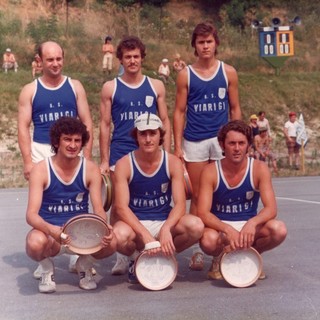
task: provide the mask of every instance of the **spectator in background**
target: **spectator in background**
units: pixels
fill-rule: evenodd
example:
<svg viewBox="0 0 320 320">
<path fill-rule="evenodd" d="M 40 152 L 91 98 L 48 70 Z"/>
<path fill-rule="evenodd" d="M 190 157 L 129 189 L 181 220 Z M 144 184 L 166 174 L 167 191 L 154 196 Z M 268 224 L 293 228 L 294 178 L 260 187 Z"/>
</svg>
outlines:
<svg viewBox="0 0 320 320">
<path fill-rule="evenodd" d="M 32 76 L 34 80 L 37 74 L 41 74 L 42 72 L 42 64 L 41 59 L 39 55 L 40 54 L 36 54 L 34 57 L 34 59 L 31 65 L 32 67 Z"/>
<path fill-rule="evenodd" d="M 7 48 L 6 51 L 3 56 L 3 68 L 5 73 L 7 73 L 9 69 L 14 69 L 15 72 L 17 72 L 18 68 L 18 64 L 13 53 L 12 53 L 10 48 Z"/>
<path fill-rule="evenodd" d="M 257 125 L 260 127 L 266 127 L 267 129 L 268 136 L 271 138 L 271 131 L 269 122 L 267 118 L 265 118 L 266 113 L 264 112 L 266 111 L 259 111 L 258 116 Z"/>
<path fill-rule="evenodd" d="M 297 137 L 297 133 L 300 126 L 299 122 L 296 119 L 296 113 L 294 112 L 290 112 L 289 115 L 289 120 L 285 123 L 283 131 L 285 136 L 287 146 L 288 150 L 289 162 L 289 167 L 294 169 L 299 170 L 300 153 L 300 146 L 296 141 Z M 293 168 L 293 161 L 295 166 Z"/>
<path fill-rule="evenodd" d="M 269 136 L 268 135 L 268 131 L 267 127 L 259 127 L 259 134 L 254 137 L 254 145 L 256 150 L 257 158 L 262 161 L 270 160 L 272 163 L 273 169 L 276 174 L 278 173 L 277 163 L 277 159 L 275 155 L 271 150 L 271 141 Z"/>
<path fill-rule="evenodd" d="M 257 122 L 258 118 L 256 114 L 251 114 L 249 121 L 250 119 L 249 126 L 250 126 L 252 131 L 252 135 L 253 139 L 252 138 L 252 143 L 249 147 L 249 156 L 255 158 L 256 156 L 255 151 L 256 153 L 256 150 L 254 140 L 255 136 L 259 134 L 259 128 Z"/>
<path fill-rule="evenodd" d="M 259 127 L 257 123 L 258 118 L 256 114 L 252 114 L 250 117 L 250 121 L 249 126 L 251 127 L 252 131 L 253 138 L 257 135 L 259 134 Z"/>
<path fill-rule="evenodd" d="M 181 61 L 181 57 L 180 54 L 177 53 L 175 57 L 175 59 L 173 63 L 173 67 L 174 71 L 178 73 L 179 72 L 186 67 L 186 63 L 182 60 Z"/>
<path fill-rule="evenodd" d="M 161 63 L 158 69 L 158 74 L 160 78 L 165 82 L 163 83 L 167 83 L 170 75 L 170 68 L 168 64 L 168 59 L 164 58 Z"/>
<path fill-rule="evenodd" d="M 110 75 L 112 70 L 113 62 L 113 56 L 114 48 L 111 42 L 112 40 L 113 39 L 109 36 L 108 36 L 105 38 L 105 42 L 102 48 L 103 54 L 104 54 L 103 59 L 103 72 L 109 71 L 108 72 L 109 76 Z"/>
</svg>

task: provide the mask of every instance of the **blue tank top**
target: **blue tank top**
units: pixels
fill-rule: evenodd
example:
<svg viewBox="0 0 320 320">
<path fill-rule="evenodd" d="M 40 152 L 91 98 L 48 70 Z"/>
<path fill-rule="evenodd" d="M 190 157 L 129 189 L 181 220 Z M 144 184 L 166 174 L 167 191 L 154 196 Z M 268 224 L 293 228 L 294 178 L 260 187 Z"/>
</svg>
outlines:
<svg viewBox="0 0 320 320">
<path fill-rule="evenodd" d="M 186 124 L 184 132 L 184 139 L 191 141 L 198 141 L 211 138 L 216 137 L 220 128 L 228 122 L 229 112 L 228 82 L 223 62 L 218 61 L 219 65 L 215 73 L 208 79 L 204 79 L 193 70 L 192 66 L 188 66 L 188 92 L 187 103 Z"/>
<path fill-rule="evenodd" d="M 140 115 L 147 112 L 150 113 L 157 114 L 157 94 L 151 83 L 150 79 L 144 75 L 143 81 L 138 86 L 131 86 L 125 83 L 122 79 L 118 78 L 115 79 L 115 88 L 112 99 L 112 119 L 114 127 L 110 150 L 110 161 L 109 165 L 111 166 L 115 165 L 116 161 L 137 148 L 136 144 L 130 133 L 134 127 L 134 120 Z"/>
<path fill-rule="evenodd" d="M 86 172 L 85 168 L 86 164 L 86 160 L 82 157 L 80 157 L 79 165 L 73 178 L 70 182 L 67 183 L 63 181 L 55 171 L 54 167 L 53 167 L 51 158 L 46 158 L 48 173 L 49 180 L 48 181 L 48 185 L 43 193 L 42 203 L 40 209 L 39 214 L 44 220 L 53 225 L 62 226 L 70 219 L 80 214 L 87 213 L 89 212 L 88 198 L 89 192 L 85 182 Z"/>
<path fill-rule="evenodd" d="M 163 221 L 167 219 L 172 208 L 170 204 L 172 196 L 171 181 L 169 172 L 168 155 L 164 150 L 161 150 L 162 154 L 162 158 L 158 169 L 150 175 L 143 172 L 137 163 L 133 152 L 130 153 L 131 171 L 131 177 L 129 183 L 130 198 L 129 207 L 138 218 L 140 220 L 154 220 Z"/>
<path fill-rule="evenodd" d="M 62 116 L 78 117 L 77 108 L 76 94 L 69 78 L 65 77 L 64 81 L 56 88 L 50 88 L 45 86 L 40 79 L 35 79 L 36 87 L 32 102 L 32 119 L 34 127 L 33 141 L 45 144 L 50 144 L 50 139 L 49 134 L 51 125 Z"/>
<path fill-rule="evenodd" d="M 246 221 L 248 220 L 257 214 L 258 203 L 260 198 L 260 192 L 254 188 L 253 179 L 253 167 L 254 159 L 248 157 L 246 172 L 241 182 L 236 187 L 230 187 L 225 178 L 221 166 L 221 161 L 215 161 L 218 179 L 216 189 L 214 192 L 213 197 L 211 212 L 217 216 L 220 220 L 231 221 Z"/>
</svg>

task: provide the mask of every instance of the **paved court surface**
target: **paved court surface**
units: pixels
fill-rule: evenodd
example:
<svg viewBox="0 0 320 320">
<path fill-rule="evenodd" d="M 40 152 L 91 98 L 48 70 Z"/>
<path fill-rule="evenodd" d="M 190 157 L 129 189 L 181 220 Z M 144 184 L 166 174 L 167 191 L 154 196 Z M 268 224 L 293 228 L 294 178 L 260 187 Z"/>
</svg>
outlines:
<svg viewBox="0 0 320 320">
<path fill-rule="evenodd" d="M 93 292 L 87 292 L 78 288 L 78 276 L 67 272 L 68 259 L 65 255 L 55 258 L 57 292 L 52 294 L 38 294 L 38 282 L 31 277 L 37 264 L 27 257 L 24 250 L 25 235 L 29 229 L 25 221 L 25 212 L 27 201 L 27 189 L 0 189 L 0 289 L 0 320 L 57 319 L 92 319 L 96 320 L 105 319 L 232 319 L 240 320 L 249 319 L 303 320 L 308 319 L 320 319 L 320 177 L 302 177 L 297 178 L 276 178 L 274 182 L 278 203 L 279 218 L 285 221 L 289 231 L 287 239 L 279 248 L 263 254 L 264 264 L 267 279 L 256 283 L 252 287 L 240 289 L 231 287 L 223 281 L 206 281 L 206 272 L 193 272 L 188 270 L 188 259 L 191 253 L 190 249 L 178 255 L 179 269 L 177 279 L 168 289 L 158 292 L 151 292 L 138 285 L 127 284 L 125 276 L 111 276 L 110 272 L 115 260 L 115 255 L 105 260 L 96 266 L 97 272 L 98 289 Z M 206 269 L 209 269 L 210 259 L 206 256 Z"/>
</svg>

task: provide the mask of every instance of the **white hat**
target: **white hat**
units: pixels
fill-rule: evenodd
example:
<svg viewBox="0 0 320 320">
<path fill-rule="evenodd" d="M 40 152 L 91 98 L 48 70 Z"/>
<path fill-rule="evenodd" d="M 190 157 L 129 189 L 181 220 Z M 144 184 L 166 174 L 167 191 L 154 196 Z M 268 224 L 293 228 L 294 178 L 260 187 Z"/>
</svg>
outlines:
<svg viewBox="0 0 320 320">
<path fill-rule="evenodd" d="M 161 61 L 164 63 L 168 63 L 168 59 L 165 58 Z"/>
<path fill-rule="evenodd" d="M 162 122 L 160 118 L 154 114 L 149 113 L 145 113 L 136 118 L 136 119 L 134 123 L 134 127 L 138 129 L 140 131 L 151 130 L 155 130 L 159 128 L 162 128 Z"/>
<path fill-rule="evenodd" d="M 12 49 L 8 48 L 7 47 L 6 52 L 11 52 L 11 50 Z"/>
</svg>

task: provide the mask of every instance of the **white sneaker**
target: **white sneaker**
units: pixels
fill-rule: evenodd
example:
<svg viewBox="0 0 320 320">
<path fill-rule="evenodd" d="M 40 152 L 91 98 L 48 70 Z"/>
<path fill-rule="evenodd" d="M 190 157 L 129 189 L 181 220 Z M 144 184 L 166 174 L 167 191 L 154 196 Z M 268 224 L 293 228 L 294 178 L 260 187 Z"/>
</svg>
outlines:
<svg viewBox="0 0 320 320">
<path fill-rule="evenodd" d="M 52 293 L 56 291 L 56 284 L 54 280 L 54 275 L 52 271 L 47 271 L 49 272 L 43 272 L 41 275 L 39 285 L 39 291 L 42 293 Z"/>
<path fill-rule="evenodd" d="M 79 287 L 85 290 L 93 290 L 97 288 L 97 285 L 91 271 L 92 268 L 85 270 L 82 268 L 78 258 L 76 265 L 77 270 L 79 277 Z"/>
<path fill-rule="evenodd" d="M 117 259 L 116 263 L 112 269 L 111 272 L 112 275 L 121 275 L 126 274 L 127 270 L 128 272 L 129 264 L 129 260 L 127 256 L 120 254 L 117 253 L 116 255 Z"/>
<path fill-rule="evenodd" d="M 56 291 L 56 284 L 54 280 L 54 268 L 53 264 L 50 259 L 50 261 L 52 265 L 48 271 L 46 271 L 42 270 L 42 271 L 39 283 L 39 291 L 42 293 L 51 293 Z"/>
<path fill-rule="evenodd" d="M 43 271 L 42 266 L 39 264 L 35 271 L 33 273 L 33 277 L 38 280 L 40 279 Z"/>
</svg>

